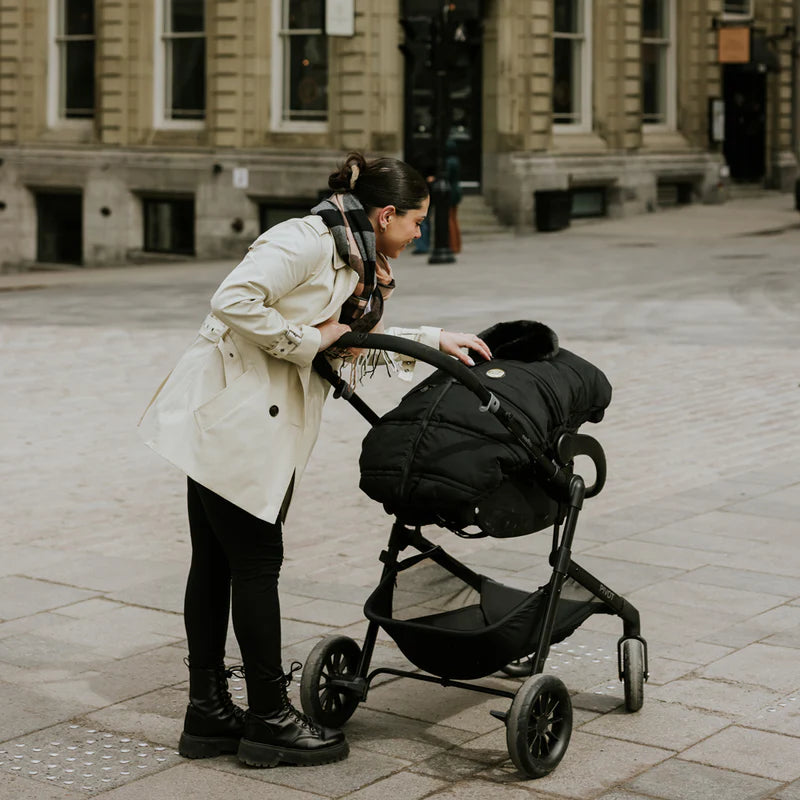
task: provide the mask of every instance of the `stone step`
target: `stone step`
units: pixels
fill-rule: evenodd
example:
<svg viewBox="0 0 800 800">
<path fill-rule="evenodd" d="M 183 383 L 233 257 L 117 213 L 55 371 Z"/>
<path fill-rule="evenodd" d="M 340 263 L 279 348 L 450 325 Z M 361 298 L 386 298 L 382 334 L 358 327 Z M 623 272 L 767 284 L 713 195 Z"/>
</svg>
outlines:
<svg viewBox="0 0 800 800">
<path fill-rule="evenodd" d="M 463 198 L 458 210 L 458 217 L 462 235 L 471 238 L 495 235 L 510 232 L 512 228 L 503 224 L 499 221 L 491 208 L 486 202 L 482 195 L 476 194 L 466 194 Z"/>
</svg>

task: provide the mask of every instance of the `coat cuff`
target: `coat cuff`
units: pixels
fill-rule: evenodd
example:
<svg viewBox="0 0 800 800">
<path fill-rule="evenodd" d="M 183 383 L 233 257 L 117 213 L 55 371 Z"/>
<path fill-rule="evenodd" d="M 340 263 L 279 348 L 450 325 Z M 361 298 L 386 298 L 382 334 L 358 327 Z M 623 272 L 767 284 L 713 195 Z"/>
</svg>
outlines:
<svg viewBox="0 0 800 800">
<path fill-rule="evenodd" d="M 420 328 L 420 335 L 418 341 L 438 351 L 440 348 L 440 336 L 442 329 L 438 327 L 422 326 Z"/>
<path fill-rule="evenodd" d="M 316 327 L 301 325 L 289 325 L 286 331 L 272 347 L 264 349 L 271 356 L 292 362 L 300 366 L 310 366 L 318 351 L 321 341 L 321 333 Z"/>
</svg>

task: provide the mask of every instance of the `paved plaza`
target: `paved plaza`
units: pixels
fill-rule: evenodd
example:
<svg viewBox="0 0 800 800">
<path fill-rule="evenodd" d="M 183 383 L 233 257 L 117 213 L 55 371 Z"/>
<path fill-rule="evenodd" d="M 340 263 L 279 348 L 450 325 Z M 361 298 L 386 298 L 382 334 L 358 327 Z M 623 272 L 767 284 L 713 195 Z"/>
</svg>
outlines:
<svg viewBox="0 0 800 800">
<path fill-rule="evenodd" d="M 182 476 L 140 444 L 135 425 L 150 396 L 195 334 L 216 284 L 236 262 L 158 264 L 96 270 L 37 271 L 0 276 L 0 487 L 0 798 L 11 800 L 62 800 L 98 796 L 106 800 L 323 800 L 419 800 L 643 800 L 800 800 L 800 218 L 789 195 L 769 194 L 715 206 L 689 206 L 640 217 L 579 223 L 560 233 L 467 240 L 456 264 L 432 266 L 408 253 L 395 263 L 398 287 L 388 306 L 389 324 L 434 324 L 474 332 L 503 319 L 541 319 L 558 333 L 562 346 L 596 363 L 615 387 L 603 422 L 583 428 L 602 442 L 608 461 L 607 487 L 584 505 L 576 533 L 575 559 L 639 608 L 651 659 L 643 710 L 628 715 L 615 669 L 619 619 L 597 615 L 552 649 L 545 671 L 562 678 L 572 694 L 575 724 L 568 752 L 554 773 L 538 781 L 523 781 L 509 760 L 503 723 L 488 713 L 509 708 L 501 698 L 404 679 L 380 681 L 346 726 L 352 754 L 343 762 L 316 768 L 245 769 L 234 756 L 187 762 L 176 754 L 188 687 L 181 605 L 189 554 Z M 281 590 L 286 665 L 305 658 L 320 637 L 333 632 L 364 638 L 363 602 L 376 583 L 392 519 L 358 490 L 358 455 L 366 424 L 346 402 L 330 400 L 320 440 L 287 521 Z M 461 540 L 444 530 L 428 534 L 473 568 L 511 585 L 536 589 L 547 577 L 548 532 L 515 539 Z M 408 386 L 378 374 L 362 394 L 381 413 L 394 406 Z M 373 664 L 402 667 L 406 663 L 389 638 L 380 637 Z M 497 675 L 484 682 L 514 691 L 522 680 Z M 246 702 L 240 680 L 233 694 Z M 231 637 L 229 662 L 239 655 Z"/>
</svg>

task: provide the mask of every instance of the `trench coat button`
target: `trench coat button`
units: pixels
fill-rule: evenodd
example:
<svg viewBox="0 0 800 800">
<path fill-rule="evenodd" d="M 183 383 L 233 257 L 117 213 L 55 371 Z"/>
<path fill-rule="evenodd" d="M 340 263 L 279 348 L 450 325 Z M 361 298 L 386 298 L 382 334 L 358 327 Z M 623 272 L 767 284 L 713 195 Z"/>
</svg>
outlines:
<svg viewBox="0 0 800 800">
<path fill-rule="evenodd" d="M 274 405 L 270 406 L 269 411 L 270 416 L 274 417 L 278 415 L 279 411 L 279 407 L 277 405 Z"/>
</svg>

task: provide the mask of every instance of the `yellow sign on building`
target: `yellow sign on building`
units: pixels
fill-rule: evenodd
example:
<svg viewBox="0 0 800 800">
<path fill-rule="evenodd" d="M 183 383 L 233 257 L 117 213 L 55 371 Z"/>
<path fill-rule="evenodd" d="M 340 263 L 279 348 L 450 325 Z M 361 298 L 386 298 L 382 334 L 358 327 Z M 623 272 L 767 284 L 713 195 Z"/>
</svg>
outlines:
<svg viewBox="0 0 800 800">
<path fill-rule="evenodd" d="M 718 30 L 718 63 L 748 63 L 750 59 L 750 51 L 751 31 L 750 27 L 723 27 Z"/>
</svg>

